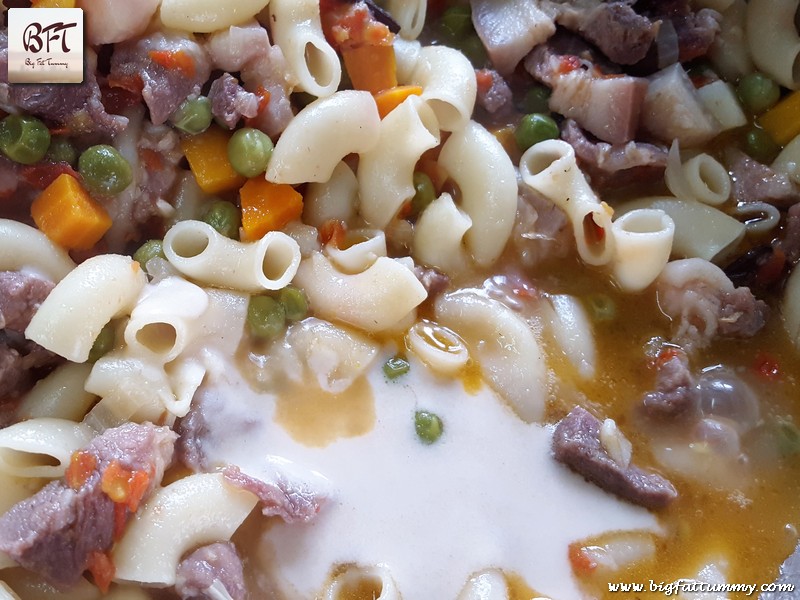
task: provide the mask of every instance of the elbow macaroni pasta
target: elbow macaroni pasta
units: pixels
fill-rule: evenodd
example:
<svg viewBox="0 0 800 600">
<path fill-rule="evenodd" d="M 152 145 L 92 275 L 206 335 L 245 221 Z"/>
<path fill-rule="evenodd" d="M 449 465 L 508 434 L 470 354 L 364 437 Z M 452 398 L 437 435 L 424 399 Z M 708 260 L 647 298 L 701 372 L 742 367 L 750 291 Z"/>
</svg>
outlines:
<svg viewBox="0 0 800 600">
<path fill-rule="evenodd" d="M 695 200 L 709 205 L 716 206 L 724 203 L 729 199 L 731 192 L 731 181 L 728 172 L 716 159 L 705 153 L 701 153 L 682 163 L 677 140 L 670 148 L 665 177 L 668 188 L 678 198 L 685 200 Z"/>
<path fill-rule="evenodd" d="M 322 30 L 318 0 L 272 0 L 268 6 L 271 29 L 274 41 L 282 50 L 291 70 L 297 78 L 299 89 L 318 97 L 327 97 L 337 91 L 341 78 L 341 66 L 336 52 L 326 40 Z"/>
<path fill-rule="evenodd" d="M 67 253 L 52 242 L 41 231 L 25 224 L 7 219 L 0 219 L 0 270 L 19 270 L 24 268 L 33 269 L 56 283 L 64 278 L 76 266 Z"/>
<path fill-rule="evenodd" d="M 746 24 L 747 44 L 756 67 L 769 75 L 782 85 L 791 89 L 800 88 L 800 36 L 795 25 L 795 16 L 799 4 L 798 0 L 753 0 L 747 3 Z"/>
<path fill-rule="evenodd" d="M 236 241 L 221 235 L 211 225 L 198 221 L 182 221 L 173 226 L 166 234 L 163 241 L 164 253 L 171 264 L 183 274 L 205 284 L 244 291 L 255 292 L 266 290 L 278 290 L 289 284 L 295 275 L 301 259 L 300 249 L 296 241 L 284 233 L 276 231 L 270 232 L 256 242 L 248 243 Z"/>
<path fill-rule="evenodd" d="M 146 276 L 138 264 L 129 257 L 109 254 L 93 257 L 80 264 L 58 283 L 36 312 L 25 332 L 26 336 L 45 348 L 74 362 L 86 362 L 92 346 L 102 328 L 112 319 L 130 312 L 146 282 Z"/>
<path fill-rule="evenodd" d="M 345 90 L 317 100 L 309 104 L 292 119 L 275 146 L 266 173 L 267 180 L 277 183 L 298 184 L 308 182 L 324 182 L 330 179 L 335 168 L 346 155 L 353 153 L 364 153 L 370 150 L 379 142 L 380 119 L 374 99 L 370 93 L 362 91 Z"/>
</svg>

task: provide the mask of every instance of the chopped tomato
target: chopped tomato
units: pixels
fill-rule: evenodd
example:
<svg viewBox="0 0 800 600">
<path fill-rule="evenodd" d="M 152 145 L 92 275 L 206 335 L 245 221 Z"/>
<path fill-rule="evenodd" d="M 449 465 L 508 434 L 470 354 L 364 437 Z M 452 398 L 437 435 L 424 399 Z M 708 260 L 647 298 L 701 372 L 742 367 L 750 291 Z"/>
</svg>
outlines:
<svg viewBox="0 0 800 600">
<path fill-rule="evenodd" d="M 67 484 L 74 490 L 79 490 L 97 468 L 97 462 L 95 456 L 89 452 L 83 451 L 77 451 L 72 454 L 70 463 L 65 473 L 65 479 Z"/>
<path fill-rule="evenodd" d="M 107 553 L 95 551 L 89 555 L 89 561 L 87 568 L 93 577 L 95 585 L 104 593 L 108 592 L 111 583 L 115 575 L 115 567 L 111 559 Z"/>
<path fill-rule="evenodd" d="M 131 512 L 136 512 L 150 484 L 152 478 L 152 474 L 149 475 L 142 471 L 135 471 L 132 477 L 129 481 L 129 496 L 127 501 L 127 505 Z"/>
<path fill-rule="evenodd" d="M 589 245 L 596 245 L 604 242 L 606 234 L 605 228 L 600 226 L 595 220 L 593 214 L 588 214 L 584 219 L 584 234 Z"/>
<path fill-rule="evenodd" d="M 756 356 L 753 365 L 755 372 L 762 378 L 769 381 L 774 381 L 780 379 L 781 375 L 780 365 L 777 359 L 772 355 L 765 351 L 761 351 Z"/>
<path fill-rule="evenodd" d="M 127 524 L 128 514 L 128 510 L 125 504 L 114 503 L 114 525 L 113 538 L 116 542 L 121 539 L 124 532 L 125 526 Z"/>
<path fill-rule="evenodd" d="M 195 74 L 195 62 L 192 56 L 187 52 L 183 50 L 174 51 L 156 50 L 151 50 L 148 55 L 152 61 L 170 70 L 176 69 L 181 71 L 187 76 L 192 78 Z"/>
<path fill-rule="evenodd" d="M 326 2 L 321 7 L 321 13 L 323 29 L 327 40 L 337 49 L 344 47 L 355 47 L 367 45 L 392 45 L 394 36 L 386 25 L 375 20 L 365 4 L 357 4 Z"/>
<path fill-rule="evenodd" d="M 347 231 L 347 226 L 343 221 L 337 220 L 327 220 L 320 228 L 320 238 L 323 245 L 331 243 L 338 248 L 342 245 L 345 239 Z"/>
<path fill-rule="evenodd" d="M 151 478 L 149 474 L 139 470 L 131 471 L 122 467 L 119 462 L 115 460 L 104 471 L 101 482 L 101 489 L 114 502 L 127 506 L 132 512 L 136 511 L 148 487 Z"/>
<path fill-rule="evenodd" d="M 569 545 L 568 554 L 570 563 L 575 574 L 579 576 L 589 574 L 597 568 L 598 564 L 593 558 L 589 550 L 578 542 L 575 542 Z"/>
<path fill-rule="evenodd" d="M 68 163 L 57 163 L 44 162 L 23 167 L 21 171 L 21 176 L 31 187 L 42 190 L 46 188 L 61 175 L 66 173 L 77 179 L 81 179 L 78 174 Z"/>
<path fill-rule="evenodd" d="M 154 150 L 147 148 L 139 150 L 139 155 L 148 172 L 159 171 L 164 168 L 163 160 L 160 154 Z"/>
<path fill-rule="evenodd" d="M 258 86 L 255 94 L 258 98 L 258 107 L 256 116 L 251 118 L 245 118 L 245 125 L 252 127 L 254 123 L 266 109 L 269 103 L 271 96 L 270 92 L 262 86 Z"/>
<path fill-rule="evenodd" d="M 773 246 L 772 251 L 759 260 L 755 278 L 755 282 L 761 286 L 768 286 L 777 282 L 783 275 L 786 265 L 786 256 L 783 250 L 779 247 Z"/>
<path fill-rule="evenodd" d="M 582 65 L 582 61 L 578 56 L 570 55 L 566 55 L 561 57 L 558 68 L 557 70 L 558 74 L 566 74 L 580 68 Z"/>
<path fill-rule="evenodd" d="M 124 85 L 114 86 L 101 86 L 101 101 L 106 111 L 112 114 L 120 114 L 129 108 L 137 105 L 142 102 L 141 92 L 143 85 L 141 78 L 137 76 L 135 80 L 128 82 Z"/>
<path fill-rule="evenodd" d="M 481 69 L 475 71 L 478 93 L 487 93 L 492 86 L 493 80 L 492 72 L 487 69 Z"/>
</svg>

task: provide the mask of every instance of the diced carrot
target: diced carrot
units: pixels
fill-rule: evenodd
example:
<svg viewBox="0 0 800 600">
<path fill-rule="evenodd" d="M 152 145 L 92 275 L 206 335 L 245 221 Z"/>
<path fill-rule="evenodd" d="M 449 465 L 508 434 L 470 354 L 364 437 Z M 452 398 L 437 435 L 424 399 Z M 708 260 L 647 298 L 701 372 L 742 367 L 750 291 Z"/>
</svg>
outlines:
<svg viewBox="0 0 800 600">
<path fill-rule="evenodd" d="M 753 368 L 757 375 L 768 381 L 775 381 L 781 379 L 781 373 L 780 364 L 775 356 L 766 351 L 760 351 L 756 356 L 753 364 Z"/>
<path fill-rule="evenodd" d="M 487 69 L 475 70 L 477 88 L 480 93 L 487 93 L 491 89 L 493 82 L 493 77 L 491 71 Z"/>
<path fill-rule="evenodd" d="M 169 70 L 179 70 L 189 77 L 194 77 L 196 70 L 194 58 L 187 52 L 183 50 L 174 51 L 162 50 L 152 50 L 147 54 L 151 60 Z"/>
<path fill-rule="evenodd" d="M 133 512 L 136 512 L 150 484 L 152 476 L 142 471 L 134 471 L 132 476 L 129 480 L 129 493 L 127 503 L 128 508 Z"/>
<path fill-rule="evenodd" d="M 32 8 L 75 8 L 75 0 L 32 0 L 31 5 Z"/>
<path fill-rule="evenodd" d="M 421 86 L 403 85 L 399 85 L 377 92 L 374 96 L 381 120 L 410 96 L 423 94 Z"/>
<path fill-rule="evenodd" d="M 213 126 L 203 133 L 185 138 L 181 141 L 181 147 L 200 188 L 208 194 L 216 194 L 237 189 L 245 183 L 246 179 L 235 171 L 228 158 L 227 149 L 231 134 L 216 126 Z"/>
<path fill-rule="evenodd" d="M 374 94 L 387 89 L 397 86 L 396 61 L 393 46 L 376 45 L 376 46 L 365 45 L 357 47 L 342 49 L 342 54 L 347 72 L 355 89 L 368 91 Z"/>
<path fill-rule="evenodd" d="M 31 206 L 31 215 L 38 228 L 54 242 L 67 249 L 88 249 L 95 245 L 110 228 L 112 224 L 112 220 L 104 208 L 92 198 L 75 177 L 65 173 L 57 177 L 34 201 Z"/>
<path fill-rule="evenodd" d="M 300 218 L 303 208 L 303 199 L 301 194 L 288 184 L 278 184 L 267 181 L 262 177 L 257 177 L 248 180 L 240 191 L 242 219 L 243 239 L 249 241 L 258 240 L 268 232 L 282 229 L 291 221 Z"/>
<path fill-rule="evenodd" d="M 70 463 L 65 472 L 65 479 L 68 486 L 74 490 L 79 490 L 95 470 L 97 465 L 95 455 L 84 451 L 76 451 L 71 455 Z"/>
<path fill-rule="evenodd" d="M 779 145 L 785 145 L 798 135 L 800 135 L 800 89 L 790 94 L 769 110 L 758 118 L 757 122 L 772 138 Z"/>
<path fill-rule="evenodd" d="M 97 551 L 93 551 L 89 556 L 87 568 L 92 575 L 95 584 L 103 593 L 107 593 L 111 583 L 115 575 L 115 567 L 111 559 L 107 553 Z"/>
</svg>

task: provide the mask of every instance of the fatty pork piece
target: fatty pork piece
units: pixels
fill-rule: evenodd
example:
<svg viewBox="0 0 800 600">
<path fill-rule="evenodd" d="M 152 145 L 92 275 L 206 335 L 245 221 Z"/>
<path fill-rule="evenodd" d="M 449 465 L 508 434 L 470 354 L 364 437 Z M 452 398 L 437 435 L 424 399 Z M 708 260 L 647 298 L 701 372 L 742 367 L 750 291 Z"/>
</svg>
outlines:
<svg viewBox="0 0 800 600">
<path fill-rule="evenodd" d="M 605 70 L 591 60 L 593 56 L 585 43 L 563 32 L 559 32 L 549 41 L 536 47 L 525 59 L 524 64 L 527 71 L 537 80 L 552 88 L 549 106 L 551 110 L 574 120 L 582 127 L 603 141 L 613 143 L 624 143 L 632 140 L 638 128 L 643 102 L 648 89 L 648 83 L 645 79 L 612 72 L 608 66 Z"/>
<path fill-rule="evenodd" d="M 92 570 L 107 561 L 107 555 L 125 523 L 161 482 L 165 469 L 172 459 L 174 442 L 177 436 L 168 428 L 147 423 L 141 424 L 129 423 L 119 427 L 107 430 L 74 456 L 63 480 L 51 482 L 33 496 L 18 503 L 0 518 L 0 549 L 25 568 L 36 573 L 58 587 L 67 588 L 77 583 L 85 569 Z M 108 584 L 102 577 L 95 573 L 98 585 Z"/>
<path fill-rule="evenodd" d="M 111 58 L 111 69 L 108 83 L 113 87 L 120 87 L 136 93 L 141 92 L 143 100 L 149 109 L 152 123 L 158 125 L 164 123 L 167 119 L 191 93 L 197 92 L 209 78 L 211 71 L 211 62 L 204 48 L 192 39 L 181 34 L 156 32 L 144 37 L 118 44 L 115 48 Z"/>
<path fill-rule="evenodd" d="M 127 119 L 121 116 L 108 114 L 102 103 L 100 88 L 96 76 L 97 55 L 88 47 L 85 51 L 86 64 L 84 81 L 80 84 L 60 85 L 38 84 L 19 84 L 9 85 L 7 80 L 8 47 L 7 32 L 3 29 L 0 33 L 0 107 L 9 112 L 21 112 L 39 117 L 47 121 L 68 129 L 73 134 L 99 133 L 112 135 L 124 129 L 127 124 Z"/>
<path fill-rule="evenodd" d="M 581 407 L 576 407 L 560 421 L 553 435 L 553 450 L 556 459 L 601 488 L 633 503 L 652 509 L 663 508 L 677 498 L 677 492 L 672 483 L 658 474 L 645 471 L 630 464 L 618 456 L 612 457 L 602 440 L 601 429 L 603 425 L 600 420 Z M 618 430 L 616 435 L 623 435 Z"/>
<path fill-rule="evenodd" d="M 232 600 L 243 600 L 247 597 L 242 562 L 233 544 L 229 542 L 217 542 L 197 549 L 184 558 L 178 566 L 175 590 L 182 600 L 200 600 L 224 597 L 221 586 Z"/>
<path fill-rule="evenodd" d="M 672 320 L 672 340 L 688 351 L 707 347 L 716 336 L 741 338 L 752 337 L 765 325 L 769 307 L 762 301 L 756 299 L 748 287 L 736 287 L 720 268 L 704 259 L 691 258 L 669 262 L 656 281 L 659 305 L 662 312 Z"/>
<path fill-rule="evenodd" d="M 239 84 L 235 77 L 228 73 L 225 73 L 212 83 L 208 95 L 211 102 L 213 116 L 221 123 L 230 129 L 234 129 L 242 117 L 253 118 L 259 113 L 259 99 L 255 94 L 245 91 Z"/>
<path fill-rule="evenodd" d="M 642 105 L 641 118 L 641 127 L 643 131 L 659 141 L 667 143 L 677 140 L 682 148 L 701 145 L 707 142 L 720 133 L 721 127 L 719 123 L 703 104 L 693 84 L 681 64 L 677 63 L 649 76 L 649 85 Z"/>
<path fill-rule="evenodd" d="M 592 141 L 574 120 L 566 119 L 561 128 L 561 138 L 574 148 L 579 166 L 589 175 L 593 187 L 604 189 L 616 188 L 637 183 L 649 182 L 662 177 L 666 168 L 668 151 L 665 146 L 633 141 L 622 144 L 611 144 L 600 141 Z"/>
</svg>

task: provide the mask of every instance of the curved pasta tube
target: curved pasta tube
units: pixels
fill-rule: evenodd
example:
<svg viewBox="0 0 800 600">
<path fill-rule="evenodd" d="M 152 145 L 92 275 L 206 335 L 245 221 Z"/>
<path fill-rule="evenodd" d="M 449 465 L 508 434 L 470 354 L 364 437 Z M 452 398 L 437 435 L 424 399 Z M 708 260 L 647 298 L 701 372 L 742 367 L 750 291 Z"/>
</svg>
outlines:
<svg viewBox="0 0 800 600">
<path fill-rule="evenodd" d="M 416 261 L 438 269 L 451 275 L 464 271 L 469 263 L 463 244 L 465 234 L 474 225 L 470 216 L 456 206 L 450 194 L 443 193 L 426 207 L 416 222 L 414 229 L 413 256 Z"/>
<path fill-rule="evenodd" d="M 427 0 L 389 0 L 388 5 L 388 9 L 394 19 L 400 26 L 400 33 L 404 38 L 411 39 L 416 39 L 420 34 L 425 23 L 427 4 Z"/>
<path fill-rule="evenodd" d="M 561 208 L 567 215 L 571 223 L 579 254 L 585 263 L 596 266 L 607 264 L 612 258 L 614 254 L 613 238 L 610 233 L 612 209 L 599 201 L 577 165 L 574 150 L 568 143 L 560 140 L 547 140 L 534 145 L 525 152 L 520 159 L 519 167 L 523 182 Z"/>
<path fill-rule="evenodd" d="M 784 292 L 783 302 L 781 306 L 784 326 L 793 344 L 800 352 L 800 270 L 796 266 L 788 280 Z"/>
<path fill-rule="evenodd" d="M 66 363 L 55 370 L 46 377 L 37 382 L 35 386 L 24 396 L 17 410 L 17 414 L 23 419 L 30 419 L 40 417 L 50 417 L 80 422 L 93 403 L 97 400 L 96 396 L 84 390 L 84 384 L 94 366 L 89 363 Z"/>
<path fill-rule="evenodd" d="M 109 254 L 91 257 L 75 268 L 55 286 L 34 315 L 25 332 L 25 336 L 47 349 L 74 362 L 83 362 L 87 360 L 92 346 L 100 331 L 111 319 L 128 313 L 133 307 L 146 282 L 146 276 L 137 262 L 126 256 Z"/>
<path fill-rule="evenodd" d="M 692 200 L 685 200 L 669 197 L 650 197 L 628 203 L 619 208 L 620 215 L 635 209 L 654 209 L 663 211 L 673 220 L 675 229 L 673 238 L 672 251 L 675 255 L 684 258 L 699 257 L 710 261 L 724 256 L 727 251 L 736 246 L 743 237 L 746 229 L 744 224 L 715 208 Z"/>
<path fill-rule="evenodd" d="M 72 454 L 89 443 L 94 436 L 94 431 L 87 425 L 61 419 L 49 418 L 36 418 L 17 423 L 0 430 L 0 472 L 19 477 L 32 478 L 57 478 L 62 477 L 69 464 Z"/>
<path fill-rule="evenodd" d="M 130 522 L 125 534 L 112 552 L 118 580 L 165 586 L 174 585 L 178 565 L 182 556 L 188 551 L 201 545 L 229 539 L 256 505 L 258 499 L 251 493 L 228 485 L 221 473 L 190 475 L 156 491 Z"/>
<path fill-rule="evenodd" d="M 394 326 L 410 315 L 427 296 L 425 289 L 410 269 L 398 261 L 385 257 L 380 257 L 366 270 L 358 274 L 348 275 L 337 271 L 328 259 L 320 253 L 315 253 L 310 258 L 303 261 L 294 282 L 303 288 L 317 315 L 325 319 L 344 322 L 369 332 L 384 331 Z"/>
<path fill-rule="evenodd" d="M 672 145 L 669 154 L 665 175 L 666 182 L 670 192 L 678 198 L 685 200 L 695 200 L 714 206 L 720 205 L 727 201 L 731 193 L 731 179 L 726 168 L 715 159 L 706 153 L 702 153 L 682 163 L 678 144 L 676 140 Z"/>
<path fill-rule="evenodd" d="M 418 61 L 422 45 L 417 40 L 409 40 L 396 35 L 393 45 L 395 57 L 397 77 L 399 82 L 409 82 Z"/>
<path fill-rule="evenodd" d="M 508 584 L 502 573 L 496 569 L 491 569 L 477 574 L 471 577 L 459 595 L 457 600 L 509 600 L 510 597 Z"/>
<path fill-rule="evenodd" d="M 744 217 L 744 225 L 747 234 L 759 235 L 763 234 L 773 229 L 779 225 L 781 214 L 779 209 L 775 206 L 767 202 L 759 201 L 761 202 L 751 202 L 740 204 L 734 209 L 735 214 L 740 217 Z"/>
<path fill-rule="evenodd" d="M 324 248 L 324 252 L 335 266 L 341 271 L 348 274 L 359 273 L 369 268 L 379 257 L 387 255 L 386 237 L 383 231 L 379 230 L 360 229 L 348 231 L 344 241 L 345 248 L 341 249 L 334 243 L 327 244 Z"/>
<path fill-rule="evenodd" d="M 166 397 L 165 407 L 168 412 L 177 417 L 184 417 L 188 412 L 194 395 L 202 383 L 207 371 L 205 366 L 199 361 L 192 358 L 180 359 L 164 368 L 169 379 L 172 394 Z"/>
<path fill-rule="evenodd" d="M 659 275 L 668 261 L 672 250 L 672 244 L 675 233 L 675 223 L 662 209 L 636 209 L 626 213 L 614 221 L 611 231 L 615 239 L 616 251 L 611 263 L 613 277 L 623 291 L 630 292 L 638 292 L 649 286 Z"/>
<path fill-rule="evenodd" d="M 204 290 L 196 285 L 176 277 L 167 277 L 154 285 L 148 286 L 132 311 L 124 332 L 124 338 L 129 349 L 138 354 L 144 353 L 163 363 L 174 360 L 186 347 L 190 340 L 198 332 L 193 322 L 204 313 L 209 303 L 208 296 Z"/>
<path fill-rule="evenodd" d="M 160 16 L 163 24 L 168 28 L 191 32 L 208 33 L 242 23 L 254 17 L 267 6 L 270 0 L 238 0 L 234 2 L 220 2 L 216 0 L 161 0 Z"/>
<path fill-rule="evenodd" d="M 0 271 L 15 271 L 25 268 L 34 270 L 42 274 L 52 281 L 57 282 L 64 278 L 76 265 L 65 251 L 56 245 L 43 233 L 37 229 L 19 222 L 7 219 L 0 219 Z"/>
<path fill-rule="evenodd" d="M 9 585 L 2 581 L 0 581 L 0 600 L 21 600 L 20 598 Z M 3 564 L 3 558 L 4 557 L 0 556 L 0 569 L 8 567 L 14 566 L 17 564 L 12 560 L 8 558 L 9 564 Z"/>
<path fill-rule="evenodd" d="M 576 369 L 582 378 L 589 379 L 595 375 L 596 361 L 596 353 L 595 342 L 590 321 L 581 303 L 574 297 L 567 295 L 553 295 L 548 297 L 543 307 L 544 318 L 548 322 L 550 331 L 561 350 Z"/>
<path fill-rule="evenodd" d="M 336 166 L 347 154 L 367 152 L 377 144 L 379 136 L 380 119 L 375 101 L 370 93 L 365 91 L 343 90 L 310 103 L 292 119 L 275 145 L 266 174 L 266 179 L 273 182 L 295 184 L 307 182 L 324 182 L 330 179 Z"/>
<path fill-rule="evenodd" d="M 400 593 L 387 568 L 381 565 L 370 567 L 353 566 L 348 567 L 331 582 L 324 595 L 324 600 L 347 600 L 357 595 L 367 594 L 375 600 L 401 600 Z"/>
<path fill-rule="evenodd" d="M 252 292 L 281 289 L 290 283 L 296 272 L 301 259 L 298 243 L 283 232 L 271 231 L 255 243 L 243 243 L 223 236 L 208 224 L 198 221 L 183 221 L 173 226 L 164 237 L 163 244 L 165 255 L 172 265 L 186 276 L 209 285 Z"/>
<path fill-rule="evenodd" d="M 501 254 L 511 234 L 516 216 L 518 187 L 515 169 L 509 157 L 498 140 L 482 126 L 470 120 L 463 129 L 453 133 L 443 145 L 439 158 L 439 163 L 459 186 L 461 194 L 460 203 L 462 210 L 472 219 L 472 226 L 464 236 L 466 247 L 476 264 L 482 267 L 490 266 Z"/>
<path fill-rule="evenodd" d="M 773 162 L 771 166 L 774 170 L 785 173 L 796 183 L 800 185 L 800 135 L 798 135 L 786 145 Z"/>
<path fill-rule="evenodd" d="M 358 194 L 358 180 L 351 168 L 344 162 L 339 162 L 335 167 L 329 180 L 324 182 L 313 182 L 307 185 L 303 200 L 303 222 L 316 227 L 320 227 L 329 220 L 336 220 L 348 223 L 355 217 Z"/>
<path fill-rule="evenodd" d="M 716 72 L 726 81 L 736 81 L 754 70 L 753 64 L 747 46 L 745 33 L 747 4 L 745 0 L 733 0 L 729 6 L 722 13 L 722 19 L 720 23 L 720 29 L 709 49 L 708 56 Z"/>
<path fill-rule="evenodd" d="M 443 375 L 453 376 L 465 367 L 469 359 L 469 353 L 462 339 L 454 332 L 447 328 L 427 320 L 422 320 L 411 327 L 405 335 L 405 346 L 434 371 Z"/>
<path fill-rule="evenodd" d="M 477 94 L 477 86 L 474 69 L 468 59 L 460 51 L 444 46 L 423 46 L 420 51 L 415 67 L 410 79 L 410 83 L 422 87 L 423 91 L 421 96 L 433 109 L 441 129 L 447 131 L 458 131 L 469 123 L 473 111 Z"/>
<path fill-rule="evenodd" d="M 483 375 L 494 389 L 511 405 L 521 419 L 527 422 L 540 421 L 543 415 L 547 385 L 545 360 L 535 336 L 524 319 L 500 302 L 480 296 L 471 292 L 456 292 L 441 296 L 435 303 L 435 315 L 437 322 L 453 330 L 466 342 L 471 354 L 479 363 Z"/>
<path fill-rule="evenodd" d="M 423 153 L 439 144 L 439 127 L 434 113 L 419 96 L 412 95 L 386 116 L 380 123 L 378 143 L 369 150 L 360 155 L 357 175 L 360 193 L 359 212 L 369 225 L 383 229 L 393 219 L 403 204 L 414 196 L 413 174 L 414 167 Z"/>
<path fill-rule="evenodd" d="M 800 88 L 800 37 L 795 25 L 795 18 L 800 2 L 796 0 L 752 0 L 747 3 L 746 32 L 747 43 L 752 59 L 758 69 L 768 74 L 780 84 L 791 89 Z"/>
<path fill-rule="evenodd" d="M 319 0 L 270 0 L 269 7 L 270 28 L 275 44 L 281 48 L 291 70 L 299 82 L 298 88 L 317 97 L 326 97 L 337 91 L 341 78 L 341 66 L 336 52 L 326 40 L 321 26 Z"/>
</svg>

